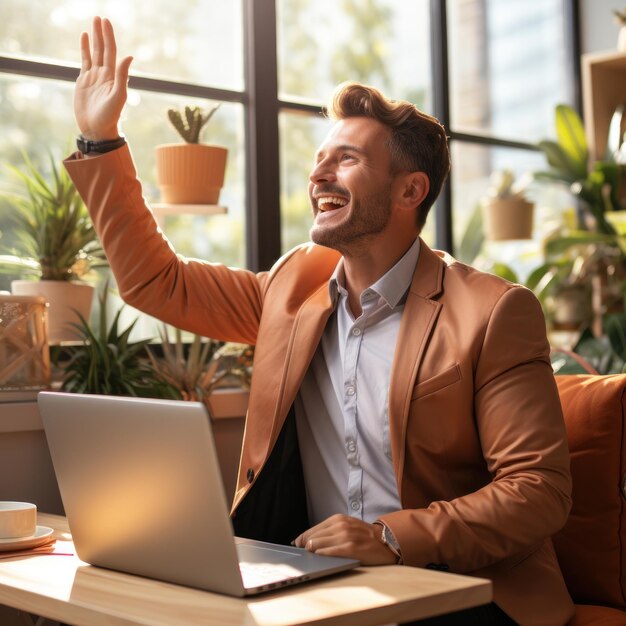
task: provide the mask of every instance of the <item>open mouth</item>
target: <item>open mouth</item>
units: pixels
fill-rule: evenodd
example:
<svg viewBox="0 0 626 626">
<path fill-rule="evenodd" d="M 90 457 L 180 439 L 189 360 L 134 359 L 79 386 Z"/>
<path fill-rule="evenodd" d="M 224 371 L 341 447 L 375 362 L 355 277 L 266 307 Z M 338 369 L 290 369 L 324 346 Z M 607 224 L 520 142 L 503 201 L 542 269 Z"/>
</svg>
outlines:
<svg viewBox="0 0 626 626">
<path fill-rule="evenodd" d="M 348 204 L 348 200 L 337 196 L 332 196 L 321 196 L 316 199 L 318 208 L 320 212 L 327 212 L 339 209 L 343 207 Z"/>
</svg>

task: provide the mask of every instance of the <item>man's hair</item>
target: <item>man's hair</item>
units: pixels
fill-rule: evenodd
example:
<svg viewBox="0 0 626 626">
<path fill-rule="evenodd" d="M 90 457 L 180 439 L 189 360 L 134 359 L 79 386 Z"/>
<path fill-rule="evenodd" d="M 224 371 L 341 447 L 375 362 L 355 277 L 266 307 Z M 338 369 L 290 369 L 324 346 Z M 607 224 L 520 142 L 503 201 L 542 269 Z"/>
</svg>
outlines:
<svg viewBox="0 0 626 626">
<path fill-rule="evenodd" d="M 392 175 L 401 171 L 422 171 L 428 176 L 430 184 L 429 192 L 418 208 L 417 217 L 417 225 L 421 231 L 424 225 L 429 211 L 439 194 L 450 169 L 450 154 L 445 130 L 437 119 L 421 111 L 414 105 L 406 101 L 396 101 L 388 99 L 376 88 L 352 82 L 348 82 L 338 85 L 326 114 L 331 118 L 338 120 L 354 117 L 366 117 L 374 119 L 388 127 L 391 132 L 387 145 L 391 156 Z"/>
</svg>

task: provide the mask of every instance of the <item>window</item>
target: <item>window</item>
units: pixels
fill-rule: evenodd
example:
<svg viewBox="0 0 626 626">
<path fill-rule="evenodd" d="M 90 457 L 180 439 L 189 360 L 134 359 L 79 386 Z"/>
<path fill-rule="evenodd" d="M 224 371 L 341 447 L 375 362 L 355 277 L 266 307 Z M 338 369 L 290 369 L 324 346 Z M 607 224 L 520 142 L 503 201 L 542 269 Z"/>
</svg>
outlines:
<svg viewBox="0 0 626 626">
<path fill-rule="evenodd" d="M 406 98 L 441 119 L 449 131 L 453 156 L 452 180 L 431 213 L 424 236 L 429 243 L 460 253 L 468 225 L 491 172 L 505 166 L 521 173 L 544 165 L 534 143 L 552 134 L 554 105 L 559 101 L 577 105 L 575 0 L 282 0 L 201 0 L 173 5 L 160 0 L 145 4 L 111 0 L 4 0 L 0 38 L 0 162 L 18 164 L 24 149 L 43 165 L 49 148 L 57 157 L 71 149 L 75 133 L 71 100 L 79 63 L 77 43 L 80 31 L 89 28 L 91 15 L 108 15 L 115 24 L 120 54 L 135 55 L 124 123 L 148 198 L 156 198 L 153 149 L 157 143 L 178 140 L 164 117 L 167 106 L 220 101 L 224 104 L 209 125 L 206 139 L 229 147 L 228 169 L 221 202 L 229 208 L 228 216 L 165 218 L 164 229 L 181 253 L 264 270 L 285 250 L 307 238 L 311 220 L 307 194 L 308 176 L 315 150 L 331 124 L 320 112 L 337 82 L 354 79 L 375 85 L 394 98 Z M 11 241 L 10 217 L 6 204 L 0 204 L 0 241 Z M 7 185 L 7 173 L 0 167 L 0 184 Z"/>
<path fill-rule="evenodd" d="M 554 227 L 554 222 L 572 203 L 570 196 L 537 184 L 531 184 L 526 195 L 536 204 L 534 241 L 485 242 L 481 247 L 477 238 L 483 236 L 476 229 L 480 200 L 486 195 L 490 174 L 503 169 L 510 169 L 519 177 L 547 168 L 543 156 L 535 150 L 538 140 L 554 136 L 554 111 L 558 103 L 575 104 L 575 81 L 570 60 L 576 56 L 571 37 L 574 30 L 572 4 L 558 0 L 533 0 L 529 2 L 493 0 L 448 0 L 442 12 L 447 26 L 447 49 L 449 61 L 449 107 L 438 111 L 449 120 L 452 156 L 448 231 L 453 252 L 462 260 L 488 269 L 495 260 L 510 263 L 522 281 L 531 269 L 540 263 L 542 238 Z"/>
<path fill-rule="evenodd" d="M 562 0 L 533 0 L 529 2 L 493 0 L 448 0 L 450 78 L 451 126 L 456 132 L 480 133 L 501 138 L 525 142 L 538 141 L 552 133 L 554 107 L 559 103 L 569 100 L 571 79 L 563 69 L 566 65 L 565 24 Z"/>
<path fill-rule="evenodd" d="M 282 109 L 280 116 L 281 208 L 282 252 L 307 239 L 311 221 L 311 211 L 307 194 L 308 178 L 316 149 L 330 128 L 330 121 L 321 117 L 320 108 L 328 103 L 336 84 L 353 79 L 374 86 L 397 99 L 407 99 L 427 111 L 432 110 L 430 60 L 429 6 L 426 0 L 411 1 L 369 0 L 365 2 L 354 0 L 277 0 L 278 86 Z M 434 228 L 429 220 L 427 238 L 433 243 Z M 308 111 L 301 107 L 294 111 L 292 107 L 308 103 Z"/>
</svg>

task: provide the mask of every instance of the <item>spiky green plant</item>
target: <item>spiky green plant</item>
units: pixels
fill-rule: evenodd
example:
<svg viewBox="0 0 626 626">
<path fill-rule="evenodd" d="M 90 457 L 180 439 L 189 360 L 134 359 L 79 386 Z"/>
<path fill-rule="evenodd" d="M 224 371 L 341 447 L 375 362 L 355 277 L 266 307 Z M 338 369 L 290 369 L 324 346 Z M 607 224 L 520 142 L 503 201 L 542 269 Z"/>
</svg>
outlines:
<svg viewBox="0 0 626 626">
<path fill-rule="evenodd" d="M 213 390 L 220 385 L 234 382 L 244 387 L 249 387 L 252 366 L 253 348 L 247 344 L 225 343 L 195 335 L 187 350 L 180 329 L 174 328 L 174 342 L 170 339 L 167 327 L 163 326 L 159 331 L 163 356 L 159 357 L 154 354 L 152 349 L 148 350 L 153 367 L 163 380 L 179 391 L 183 399 L 205 401 Z"/>
<path fill-rule="evenodd" d="M 81 315 L 79 323 L 74 324 L 81 334 L 84 344 L 73 348 L 69 361 L 65 364 L 62 386 L 63 391 L 79 393 L 176 399 L 180 398 L 175 389 L 159 377 L 151 366 L 146 349 L 149 340 L 130 342 L 129 337 L 137 321 L 137 318 L 124 330 L 119 329 L 119 320 L 122 308 L 117 311 L 109 327 L 107 314 L 108 284 L 99 295 L 100 310 L 98 326 L 94 330 Z"/>
<path fill-rule="evenodd" d="M 168 109 L 167 114 L 171 123 L 186 143 L 196 144 L 199 143 L 201 131 L 221 105 L 219 103 L 205 112 L 199 106 L 193 107 L 185 106 L 183 110 L 172 108 Z"/>
<path fill-rule="evenodd" d="M 7 167 L 24 187 L 22 193 L 3 193 L 14 211 L 13 215 L 17 244 L 4 250 L 7 254 L 0 256 L 0 271 L 13 274 L 17 272 L 46 280 L 73 280 L 82 277 L 95 267 L 106 265 L 106 260 L 86 208 L 65 168 L 59 168 L 50 154 L 51 180 L 47 180 L 39 171 L 28 156 L 24 153 L 25 170 L 11 166 Z"/>
<path fill-rule="evenodd" d="M 182 399 L 188 400 L 203 401 L 211 391 L 219 363 L 212 360 L 215 352 L 223 343 L 210 339 L 205 339 L 196 334 L 187 352 L 185 346 L 180 329 L 174 328 L 174 342 L 170 340 L 167 327 L 163 326 L 159 331 L 163 356 L 159 358 L 150 349 L 148 352 L 153 368 L 163 380 L 179 391 Z"/>
</svg>

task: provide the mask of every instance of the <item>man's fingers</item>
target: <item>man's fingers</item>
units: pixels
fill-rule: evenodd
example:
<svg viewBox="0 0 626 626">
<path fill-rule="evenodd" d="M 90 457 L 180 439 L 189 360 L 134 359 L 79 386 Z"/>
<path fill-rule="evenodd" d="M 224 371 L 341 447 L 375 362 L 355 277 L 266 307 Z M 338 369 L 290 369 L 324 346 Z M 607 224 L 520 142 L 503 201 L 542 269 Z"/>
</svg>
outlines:
<svg viewBox="0 0 626 626">
<path fill-rule="evenodd" d="M 103 49 L 104 47 L 102 29 L 102 23 L 100 17 L 94 17 L 92 24 L 92 65 L 97 66 L 103 66 Z"/>
<path fill-rule="evenodd" d="M 113 28 L 109 20 L 104 18 L 101 23 L 102 24 L 103 44 L 103 62 L 104 66 L 113 70 L 116 66 L 116 57 L 117 51 L 115 38 Z"/>
<path fill-rule="evenodd" d="M 294 540 L 293 544 L 297 547 L 303 548 L 309 539 L 319 533 L 326 536 L 331 536 L 336 533 L 338 529 L 341 529 L 342 525 L 354 523 L 355 520 L 343 514 L 335 514 L 316 525 L 310 528 L 304 532 Z"/>
<path fill-rule="evenodd" d="M 119 62 L 116 68 L 115 77 L 115 90 L 122 94 L 125 96 L 127 87 L 130 66 L 133 60 L 133 56 L 128 56 L 130 57 L 126 57 Z"/>
<path fill-rule="evenodd" d="M 117 68 L 115 68 L 115 85 L 121 89 L 126 87 L 126 83 L 128 83 L 128 74 L 130 70 L 130 65 L 133 61 L 133 57 L 125 57 L 117 64 Z"/>
<path fill-rule="evenodd" d="M 92 64 L 91 55 L 89 45 L 89 36 L 87 32 L 82 32 L 80 38 L 81 64 L 81 72 L 84 72 L 90 69 Z"/>
</svg>

